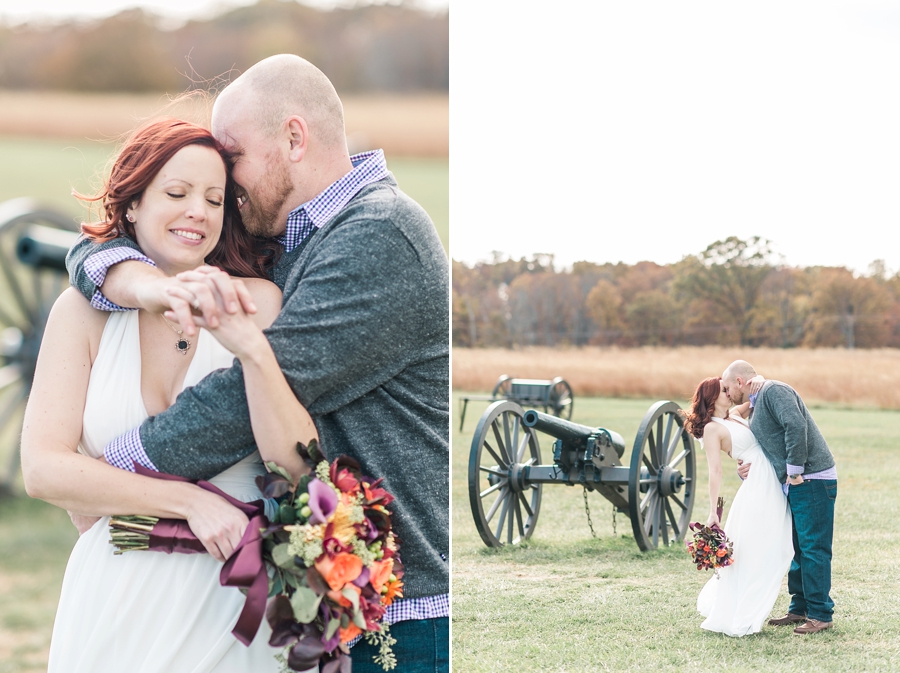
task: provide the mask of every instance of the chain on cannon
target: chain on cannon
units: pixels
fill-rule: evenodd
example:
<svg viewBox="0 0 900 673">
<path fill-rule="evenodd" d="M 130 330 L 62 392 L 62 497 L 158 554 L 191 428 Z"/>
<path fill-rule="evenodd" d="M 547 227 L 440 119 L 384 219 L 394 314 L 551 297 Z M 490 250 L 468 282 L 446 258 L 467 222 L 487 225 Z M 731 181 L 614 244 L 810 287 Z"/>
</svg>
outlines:
<svg viewBox="0 0 900 673">
<path fill-rule="evenodd" d="M 531 409 L 527 411 L 513 401 L 503 400 L 491 405 L 479 421 L 471 446 L 469 466 L 469 496 L 476 528 L 487 546 L 521 543 L 532 535 L 536 526 L 544 485 L 582 486 L 589 528 L 595 538 L 587 492 L 596 492 L 613 505 L 613 530 L 615 535 L 617 511 L 628 512 L 636 542 L 641 550 L 646 551 L 682 540 L 687 530 L 695 495 L 695 455 L 693 438 L 684 429 L 679 406 L 671 401 L 661 401 L 651 406 L 640 425 L 632 448 L 628 467 L 622 464 L 626 446 L 621 434 L 607 428 L 586 426 Z M 553 464 L 541 464 L 538 431 L 553 437 Z"/>
</svg>

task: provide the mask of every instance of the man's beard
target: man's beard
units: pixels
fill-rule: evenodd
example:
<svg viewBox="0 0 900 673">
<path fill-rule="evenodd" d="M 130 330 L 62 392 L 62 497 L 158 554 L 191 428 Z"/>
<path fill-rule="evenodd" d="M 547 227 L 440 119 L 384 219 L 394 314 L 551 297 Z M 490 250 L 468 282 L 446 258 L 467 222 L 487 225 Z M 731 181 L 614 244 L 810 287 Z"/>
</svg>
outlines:
<svg viewBox="0 0 900 673">
<path fill-rule="evenodd" d="M 247 231 L 255 236 L 270 237 L 283 233 L 286 222 L 279 221 L 282 209 L 287 198 L 294 189 L 287 171 L 276 166 L 273 162 L 270 166 L 266 180 L 268 184 L 264 188 L 260 188 L 255 191 L 252 197 L 247 193 L 247 202 L 240 210 L 243 223 Z"/>
</svg>

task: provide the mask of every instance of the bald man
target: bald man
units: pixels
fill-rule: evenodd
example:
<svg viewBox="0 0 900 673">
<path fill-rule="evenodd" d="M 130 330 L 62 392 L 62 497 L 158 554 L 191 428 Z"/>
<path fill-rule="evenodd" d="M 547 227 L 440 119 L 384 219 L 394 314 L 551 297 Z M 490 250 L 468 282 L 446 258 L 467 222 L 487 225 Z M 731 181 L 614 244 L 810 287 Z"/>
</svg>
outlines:
<svg viewBox="0 0 900 673">
<path fill-rule="evenodd" d="M 242 74 L 220 94 L 213 108 L 212 132 L 235 157 L 233 176 L 244 226 L 253 234 L 276 240 L 282 253 L 269 275 L 283 291 L 282 313 L 266 333 L 290 386 L 315 420 L 323 450 L 330 460 L 344 453 L 358 460 L 364 473 L 383 480 L 394 497 L 394 527 L 403 543 L 404 597 L 389 607 L 384 620 L 391 625 L 399 671 L 448 671 L 449 551 L 449 271 L 447 258 L 428 215 L 398 188 L 379 149 L 351 157 L 347 150 L 341 101 L 327 77 L 309 62 L 292 54 L 265 59 Z M 132 470 L 132 460 L 152 469 L 193 478 L 209 478 L 241 460 L 255 449 L 240 365 L 213 374 L 180 395 L 173 406 L 107 446 L 105 459 L 119 467 Z M 178 318 L 188 337 L 196 332 L 192 309 L 216 326 L 218 295 L 227 311 L 255 310 L 240 282 L 207 267 L 172 279 L 159 272 L 130 239 L 120 238 L 103 244 L 81 241 L 67 259 L 72 283 L 100 309 L 140 308 Z M 373 647 L 363 641 L 352 648 L 354 673 L 375 670 Z"/>
<path fill-rule="evenodd" d="M 805 404 L 795 390 L 782 382 L 771 380 L 765 382 L 756 394 L 751 392 L 756 371 L 750 363 L 737 359 L 722 374 L 723 389 L 734 404 L 751 401 L 750 427 L 783 484 L 792 514 L 794 555 L 788 574 L 788 589 L 792 597 L 787 615 L 768 621 L 772 626 L 794 626 L 794 633 L 801 635 L 832 629 L 834 604 L 830 596 L 832 547 L 837 479 L 834 457 Z M 742 478 L 746 477 L 751 466 L 747 464 L 739 468 Z"/>
</svg>

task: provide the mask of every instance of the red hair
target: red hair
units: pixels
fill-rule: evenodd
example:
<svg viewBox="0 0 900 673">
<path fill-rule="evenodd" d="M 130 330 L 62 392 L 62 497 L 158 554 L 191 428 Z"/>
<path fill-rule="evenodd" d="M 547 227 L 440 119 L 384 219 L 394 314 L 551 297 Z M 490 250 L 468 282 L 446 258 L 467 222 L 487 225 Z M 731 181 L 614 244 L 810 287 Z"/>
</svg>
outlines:
<svg viewBox="0 0 900 673">
<path fill-rule="evenodd" d="M 696 438 L 702 438 L 704 427 L 711 421 L 715 403 L 721 392 L 721 379 L 717 377 L 710 377 L 701 382 L 694 393 L 689 409 L 685 414 L 685 429 Z"/>
<path fill-rule="evenodd" d="M 217 151 L 222 158 L 227 174 L 222 233 L 215 247 L 206 258 L 206 263 L 221 268 L 231 275 L 242 277 L 267 277 L 266 271 L 274 264 L 279 249 L 274 242 L 250 235 L 242 224 L 231 174 L 233 158 L 215 139 L 207 129 L 186 121 L 170 118 L 163 118 L 143 124 L 127 139 L 115 160 L 111 172 L 102 189 L 92 197 L 74 193 L 77 198 L 90 203 L 100 202 L 106 220 L 95 224 L 82 223 L 81 232 L 98 244 L 125 235 L 136 240 L 134 226 L 125 216 L 128 209 L 134 202 L 140 202 L 143 193 L 165 164 L 179 151 L 189 145 L 200 145 Z"/>
</svg>

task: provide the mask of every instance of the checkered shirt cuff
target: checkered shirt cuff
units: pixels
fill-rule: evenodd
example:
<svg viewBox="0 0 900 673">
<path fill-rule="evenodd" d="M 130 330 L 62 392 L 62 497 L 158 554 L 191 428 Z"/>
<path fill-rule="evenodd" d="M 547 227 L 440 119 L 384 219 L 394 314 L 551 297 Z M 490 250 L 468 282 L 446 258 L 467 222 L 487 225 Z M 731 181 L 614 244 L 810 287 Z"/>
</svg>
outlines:
<svg viewBox="0 0 900 673">
<path fill-rule="evenodd" d="M 388 625 L 403 621 L 430 619 L 449 617 L 449 594 L 395 600 L 391 605 L 387 607 L 382 622 Z M 361 635 L 350 641 L 349 646 L 351 647 L 361 640 L 363 636 Z"/>
<path fill-rule="evenodd" d="M 135 471 L 134 462 L 154 471 L 159 471 L 146 454 L 143 448 L 138 427 L 128 432 L 115 439 L 106 446 L 104 454 L 108 463 L 118 468 L 133 472 Z"/>
<path fill-rule="evenodd" d="M 129 247 L 117 247 L 101 251 L 90 255 L 85 261 L 83 267 L 85 273 L 98 288 L 102 285 L 109 269 L 116 264 L 128 260 L 142 261 L 156 267 L 155 263 L 139 251 Z M 137 310 L 119 306 L 104 296 L 101 291 L 97 289 L 91 299 L 91 306 L 98 310 L 111 311 Z"/>
</svg>

